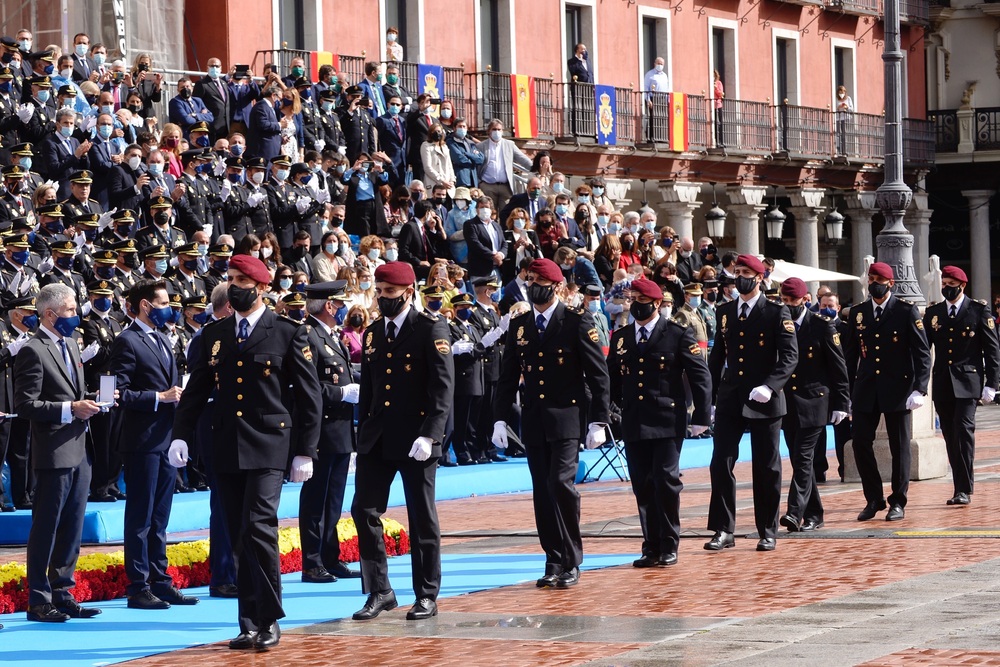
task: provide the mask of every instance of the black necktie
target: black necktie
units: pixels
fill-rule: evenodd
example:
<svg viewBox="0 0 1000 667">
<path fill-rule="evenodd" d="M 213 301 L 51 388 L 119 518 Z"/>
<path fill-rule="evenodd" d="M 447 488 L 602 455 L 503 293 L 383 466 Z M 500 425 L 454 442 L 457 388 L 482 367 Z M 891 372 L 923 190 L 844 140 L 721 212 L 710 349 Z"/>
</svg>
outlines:
<svg viewBox="0 0 1000 667">
<path fill-rule="evenodd" d="M 957 307 L 953 304 L 950 308 L 950 317 L 953 318 L 956 316 Z"/>
<path fill-rule="evenodd" d="M 878 320 L 880 319 L 882 312 L 882 307 L 878 305 L 875 309 L 875 319 Z"/>
<path fill-rule="evenodd" d="M 536 316 L 536 326 L 538 330 L 539 334 L 543 334 L 546 326 L 546 321 L 544 315 L 540 314 Z"/>
<path fill-rule="evenodd" d="M 397 332 L 397 328 L 394 322 L 390 321 L 387 326 L 386 333 L 386 337 L 387 341 L 391 343 L 395 339 Z"/>
<path fill-rule="evenodd" d="M 241 318 L 240 320 L 237 339 L 237 347 L 241 351 L 249 336 L 249 326 L 247 318 Z"/>
<path fill-rule="evenodd" d="M 641 354 L 645 351 L 646 345 L 648 341 L 648 333 L 646 327 L 642 326 L 644 327 L 640 327 L 640 338 L 638 342 L 638 348 Z"/>
<path fill-rule="evenodd" d="M 740 318 L 741 320 L 745 320 L 747 317 L 749 308 L 748 304 L 744 302 L 741 307 L 741 311 Z"/>
</svg>

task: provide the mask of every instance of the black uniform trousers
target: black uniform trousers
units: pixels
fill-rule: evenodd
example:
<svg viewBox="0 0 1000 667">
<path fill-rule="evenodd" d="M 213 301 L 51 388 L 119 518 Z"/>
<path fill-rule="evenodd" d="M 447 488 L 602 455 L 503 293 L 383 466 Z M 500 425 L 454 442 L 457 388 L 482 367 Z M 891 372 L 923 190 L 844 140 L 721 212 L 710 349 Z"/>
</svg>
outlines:
<svg viewBox="0 0 1000 667">
<path fill-rule="evenodd" d="M 412 581 L 416 598 L 437 598 L 440 588 L 441 574 L 440 531 L 434 493 L 438 459 L 434 457 L 422 462 L 409 458 L 402 460 L 382 458 L 380 442 L 367 454 L 358 453 L 355 482 L 355 495 L 351 510 L 358 533 L 360 561 L 364 593 L 387 592 L 390 588 L 381 517 L 386 511 L 391 485 L 397 473 L 401 475 L 410 533 Z"/>
<path fill-rule="evenodd" d="M 133 596 L 148 588 L 156 594 L 172 587 L 172 577 L 167 574 L 166 541 L 166 530 L 172 504 L 176 470 L 169 462 L 166 451 L 158 452 L 125 452 L 125 482 L 128 496 L 125 502 L 124 525 L 125 568 L 129 581 L 126 591 L 127 595 Z"/>
<path fill-rule="evenodd" d="M 977 407 L 976 399 L 959 399 L 954 397 L 951 385 L 947 382 L 940 382 L 934 389 L 934 407 L 938 414 L 942 433 L 945 440 L 948 457 L 953 476 L 954 494 L 962 493 L 973 494 L 974 478 L 975 418 Z"/>
<path fill-rule="evenodd" d="M 495 422 L 492 406 L 498 382 L 486 380 L 484 384 L 484 392 L 480 404 L 476 426 L 475 440 L 479 456 L 489 457 L 498 453 L 497 449 L 492 443 L 491 438 L 493 426 Z"/>
<path fill-rule="evenodd" d="M 547 441 L 543 435 L 532 433 L 523 434 L 529 471 L 532 480 L 534 516 L 541 546 L 546 555 L 546 564 L 560 566 L 567 571 L 579 566 L 582 561 L 582 541 L 580 527 L 581 501 L 574 484 L 579 462 L 579 439 Z"/>
<path fill-rule="evenodd" d="M 482 404 L 483 396 L 455 395 L 454 400 L 454 428 L 451 434 L 451 442 L 457 459 L 461 460 L 470 458 L 474 461 L 479 459 L 481 455 L 480 450 L 476 442 L 477 436 L 477 425 Z"/>
<path fill-rule="evenodd" d="M 792 478 L 790 482 L 787 501 L 787 513 L 800 520 L 805 519 L 823 520 L 824 513 L 817 486 L 814 459 L 818 451 L 817 443 L 825 431 L 825 426 L 803 427 L 798 424 L 798 416 L 791 407 L 783 422 L 783 430 L 790 457 L 792 468 Z M 790 406 L 795 402 L 789 401 Z"/>
<path fill-rule="evenodd" d="M 6 458 L 12 420 L 4 419 L 0 421 L 0 467 L 2 467 Z M 7 497 L 6 492 L 6 486 L 0 483 L 0 503 L 5 504 L 13 504 L 12 499 Z"/>
<path fill-rule="evenodd" d="M 683 486 L 680 478 L 679 457 L 683 439 L 675 437 L 624 443 L 632 489 L 636 499 L 643 536 L 642 554 L 653 558 L 677 552 L 680 532 L 679 496 Z"/>
<path fill-rule="evenodd" d="M 320 452 L 313 476 L 303 484 L 300 493 L 299 527 L 303 562 L 303 571 L 319 567 L 332 568 L 340 562 L 340 551 L 337 533 L 337 525 L 343 510 L 343 504 L 351 453 L 326 453 Z"/>
<path fill-rule="evenodd" d="M 829 467 L 827 456 L 827 442 L 826 431 L 824 427 L 820 432 L 814 445 L 815 450 L 813 458 L 813 467 L 816 480 L 825 480 Z"/>
<path fill-rule="evenodd" d="M 838 474 L 842 481 L 844 477 L 844 459 L 846 443 L 852 439 L 852 420 L 848 419 L 844 419 L 838 424 L 834 426 L 835 449 L 838 462 Z"/>
<path fill-rule="evenodd" d="M 194 449 L 199 452 L 204 468 L 206 479 L 210 492 L 210 521 L 209 532 L 210 548 L 209 553 L 210 587 L 217 587 L 227 584 L 236 584 L 236 568 L 233 556 L 233 549 L 226 520 L 226 514 L 213 461 L 212 432 L 211 424 L 214 399 L 209 399 L 209 403 L 199 418 L 196 430 L 197 445 Z"/>
<path fill-rule="evenodd" d="M 739 445 L 744 432 L 749 428 L 751 438 L 753 489 L 755 524 L 760 538 L 776 538 L 781 492 L 781 466 L 779 446 L 779 436 L 782 417 L 755 419 L 746 418 L 741 415 L 717 415 L 714 436 L 714 445 L 710 468 L 712 490 L 708 520 L 708 530 L 735 533 L 736 490 L 734 467 L 739 454 Z"/>
<path fill-rule="evenodd" d="M 278 541 L 278 528 L 277 511 L 285 471 L 277 469 L 253 469 L 234 472 L 215 472 L 225 511 L 228 529 L 233 545 L 233 556 L 237 574 L 237 586 L 240 592 L 238 613 L 241 632 L 254 632 L 284 617 L 282 602 L 279 553 L 275 546 Z"/>
<path fill-rule="evenodd" d="M 911 463 L 910 445 L 912 416 L 910 411 L 878 412 L 859 411 L 856 406 L 852 413 L 853 443 L 855 460 L 862 482 L 865 498 L 868 503 L 881 501 L 884 497 L 881 479 L 873 449 L 873 443 L 880 416 L 884 416 L 892 462 L 891 494 L 888 499 L 889 505 L 898 505 L 902 507 L 906 505 Z"/>
<path fill-rule="evenodd" d="M 11 493 L 14 504 L 19 506 L 31 503 L 35 492 L 36 481 L 35 474 L 30 464 L 30 425 L 27 419 L 15 418 L 12 422 L 8 442 L 6 457 L 10 473 Z"/>
<path fill-rule="evenodd" d="M 27 544 L 27 583 L 29 591 L 29 607 L 48 603 L 61 604 L 74 600 L 70 590 L 75 584 L 73 576 L 79 553 L 80 541 L 91 477 L 91 462 L 86 459 L 74 468 L 38 470 L 35 475 L 37 498 L 32 510 L 32 521 Z"/>
</svg>

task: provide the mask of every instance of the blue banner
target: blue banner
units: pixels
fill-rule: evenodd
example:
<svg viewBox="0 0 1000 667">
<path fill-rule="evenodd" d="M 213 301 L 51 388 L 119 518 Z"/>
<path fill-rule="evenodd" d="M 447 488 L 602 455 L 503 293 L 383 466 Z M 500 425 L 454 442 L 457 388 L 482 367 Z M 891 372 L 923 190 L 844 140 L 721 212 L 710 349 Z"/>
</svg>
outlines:
<svg viewBox="0 0 1000 667">
<path fill-rule="evenodd" d="M 444 83 L 443 66 L 437 65 L 417 64 L 417 94 L 425 93 L 429 95 L 434 99 L 444 99 Z M 438 105 L 431 105 L 431 114 L 434 118 L 438 117 Z"/>
<path fill-rule="evenodd" d="M 601 145 L 616 145 L 617 141 L 616 107 L 616 90 L 613 86 L 603 85 L 595 85 L 595 98 L 597 137 L 597 143 Z"/>
</svg>

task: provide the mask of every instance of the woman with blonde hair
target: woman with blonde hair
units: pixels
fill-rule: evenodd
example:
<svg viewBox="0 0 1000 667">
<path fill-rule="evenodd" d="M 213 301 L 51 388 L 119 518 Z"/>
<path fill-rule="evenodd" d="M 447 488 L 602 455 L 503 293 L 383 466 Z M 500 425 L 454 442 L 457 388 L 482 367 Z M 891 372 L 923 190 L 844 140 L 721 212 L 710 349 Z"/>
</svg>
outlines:
<svg viewBox="0 0 1000 667">
<path fill-rule="evenodd" d="M 302 107 L 298 92 L 295 88 L 290 87 L 283 90 L 278 114 L 280 129 L 281 145 L 280 152 L 295 162 L 303 162 L 301 147 L 304 143 L 304 139 L 301 115 Z"/>
<path fill-rule="evenodd" d="M 129 87 L 129 92 L 137 94 L 141 101 L 141 109 L 137 110 L 130 108 L 131 112 L 145 119 L 154 115 L 153 104 L 161 102 L 162 96 L 162 74 L 152 72 L 151 54 L 143 52 L 136 55 L 126 81 Z"/>
<path fill-rule="evenodd" d="M 373 270 L 385 263 L 384 257 L 385 247 L 383 240 L 379 236 L 372 234 L 360 239 L 358 257 L 361 264 L 365 266 L 369 267 Z"/>
<path fill-rule="evenodd" d="M 183 134 L 179 125 L 172 123 L 166 123 L 163 127 L 159 141 L 159 149 L 163 154 L 167 164 L 163 171 L 170 174 L 176 178 L 180 178 L 183 172 L 183 168 L 181 158 Z"/>
<path fill-rule="evenodd" d="M 513 280 L 519 266 L 524 259 L 542 259 L 541 245 L 529 216 L 528 211 L 522 208 L 515 208 L 510 213 L 505 223 L 504 237 L 508 245 L 509 250 L 501 266 L 501 278 L 504 284 Z"/>
</svg>

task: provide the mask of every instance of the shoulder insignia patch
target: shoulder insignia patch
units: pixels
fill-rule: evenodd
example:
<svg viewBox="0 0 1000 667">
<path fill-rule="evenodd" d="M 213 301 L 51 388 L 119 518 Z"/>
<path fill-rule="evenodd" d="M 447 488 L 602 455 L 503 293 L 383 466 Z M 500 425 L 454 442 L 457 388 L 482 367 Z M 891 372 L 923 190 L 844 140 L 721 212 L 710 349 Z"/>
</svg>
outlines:
<svg viewBox="0 0 1000 667">
<path fill-rule="evenodd" d="M 437 320 L 439 316 L 438 315 L 427 310 L 422 310 L 421 313 L 424 316 L 433 321 L 437 321 Z"/>
<path fill-rule="evenodd" d="M 990 329 L 994 329 L 995 327 L 994 319 L 990 316 L 987 320 L 987 325 Z"/>
<path fill-rule="evenodd" d="M 587 333 L 588 337 L 595 343 L 599 342 L 599 336 L 598 332 L 596 328 L 591 328 Z"/>
<path fill-rule="evenodd" d="M 791 333 L 795 332 L 794 322 L 790 320 L 783 320 L 782 323 L 785 330 Z"/>
<path fill-rule="evenodd" d="M 524 326 L 520 326 L 517 331 L 516 334 L 516 338 L 521 339 L 524 337 L 525 330 Z"/>
<path fill-rule="evenodd" d="M 723 332 L 726 332 L 727 328 L 727 315 L 723 313 L 721 320 L 721 328 Z"/>
<path fill-rule="evenodd" d="M 307 361 L 312 362 L 313 360 L 313 356 L 311 348 L 308 346 L 304 346 L 302 349 L 303 356 Z"/>
<path fill-rule="evenodd" d="M 839 347 L 841 345 L 840 334 L 835 332 L 832 337 L 833 343 L 834 345 Z"/>
<path fill-rule="evenodd" d="M 221 342 L 218 340 L 216 340 L 213 345 L 212 349 L 211 350 L 211 355 L 213 356 L 217 356 L 221 348 Z"/>
<path fill-rule="evenodd" d="M 618 339 L 616 346 L 618 349 L 623 348 L 624 344 L 624 338 L 620 336 Z"/>
<path fill-rule="evenodd" d="M 856 316 L 856 322 L 860 324 L 863 320 L 863 313 L 859 311 Z"/>
<path fill-rule="evenodd" d="M 690 345 L 689 350 L 692 355 L 701 356 L 701 350 L 700 346 L 696 343 Z"/>
<path fill-rule="evenodd" d="M 365 347 L 371 347 L 371 346 L 373 339 L 373 331 L 369 330 L 366 336 L 365 345 Z"/>
<path fill-rule="evenodd" d="M 918 318 L 914 321 L 916 326 L 919 330 L 924 330 L 924 327 L 922 319 Z"/>
<path fill-rule="evenodd" d="M 449 342 L 445 339 L 436 339 L 434 342 L 435 347 L 439 353 L 444 354 L 449 354 L 451 350 Z"/>
</svg>

